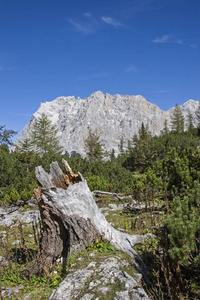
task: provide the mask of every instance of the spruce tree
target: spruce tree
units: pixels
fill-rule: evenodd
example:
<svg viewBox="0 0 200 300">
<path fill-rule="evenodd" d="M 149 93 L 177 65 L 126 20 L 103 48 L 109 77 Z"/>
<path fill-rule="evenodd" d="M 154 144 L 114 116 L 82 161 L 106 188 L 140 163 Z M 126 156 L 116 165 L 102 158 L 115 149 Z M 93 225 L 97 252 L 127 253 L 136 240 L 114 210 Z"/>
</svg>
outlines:
<svg viewBox="0 0 200 300">
<path fill-rule="evenodd" d="M 200 101 L 198 107 L 198 108 L 196 112 L 197 120 L 197 126 L 198 132 L 198 136 L 200 136 Z"/>
<path fill-rule="evenodd" d="M 25 163 L 26 165 L 26 169 L 28 173 L 30 165 L 34 163 L 35 159 L 35 153 L 33 149 L 33 143 L 30 138 L 26 138 L 22 141 L 20 141 L 19 145 L 17 147 L 18 152 L 20 153 L 20 157 L 21 161 Z"/>
<path fill-rule="evenodd" d="M 182 113 L 181 107 L 177 104 L 173 111 L 171 118 L 171 126 L 173 131 L 179 132 L 183 132 L 184 130 L 184 117 Z"/>
<path fill-rule="evenodd" d="M 120 143 L 118 147 L 120 152 L 120 155 L 123 155 L 124 153 L 124 139 L 123 136 L 120 140 Z"/>
<path fill-rule="evenodd" d="M 86 153 L 89 160 L 93 161 L 97 160 L 102 159 L 105 153 L 104 152 L 104 146 L 102 141 L 101 140 L 101 132 L 100 134 L 97 130 L 93 131 L 89 128 L 89 131 L 87 136 L 85 140 L 84 139 L 85 149 Z"/>
<path fill-rule="evenodd" d="M 115 150 L 113 148 L 110 154 L 110 159 L 113 160 L 115 159 Z"/>
<path fill-rule="evenodd" d="M 161 135 L 167 135 L 169 132 L 168 123 L 167 119 L 165 119 L 163 128 L 161 132 Z"/>
<path fill-rule="evenodd" d="M 55 127 L 47 117 L 44 113 L 36 120 L 36 121 L 34 125 L 31 137 L 32 141 L 32 143 L 36 151 L 37 152 L 41 154 L 56 153 L 57 153 L 62 149 L 59 145 L 58 137 L 56 137 L 57 131 Z"/>
<path fill-rule="evenodd" d="M 193 132 L 194 130 L 193 117 L 191 113 L 189 111 L 187 118 L 187 128 L 189 132 Z"/>
<path fill-rule="evenodd" d="M 24 140 L 20 141 L 18 147 L 17 145 L 17 150 L 18 148 L 19 152 L 23 153 L 25 152 L 29 152 L 33 150 L 33 143 L 31 139 L 29 138 L 25 138 Z"/>
<path fill-rule="evenodd" d="M 150 154 L 151 149 L 150 151 L 151 134 L 148 129 L 148 125 L 145 126 L 143 122 L 142 123 L 141 127 L 139 130 L 138 136 L 134 136 L 133 141 L 134 148 L 133 150 L 135 154 L 135 163 L 136 163 L 138 167 L 142 167 L 142 169 L 146 167 L 150 162 L 149 160 L 151 155 Z"/>
</svg>

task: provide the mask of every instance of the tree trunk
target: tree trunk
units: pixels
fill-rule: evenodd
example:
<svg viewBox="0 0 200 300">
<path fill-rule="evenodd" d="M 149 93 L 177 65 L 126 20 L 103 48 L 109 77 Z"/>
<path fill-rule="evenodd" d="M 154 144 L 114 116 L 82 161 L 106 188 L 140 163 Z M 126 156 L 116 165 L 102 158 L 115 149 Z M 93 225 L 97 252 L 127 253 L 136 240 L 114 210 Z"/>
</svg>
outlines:
<svg viewBox="0 0 200 300">
<path fill-rule="evenodd" d="M 83 249 L 90 243 L 94 241 L 98 238 L 111 243 L 115 248 L 123 251 L 129 254 L 132 258 L 134 266 L 146 277 L 146 266 L 133 248 L 133 246 L 144 241 L 146 236 L 142 235 L 130 235 L 119 231 L 114 228 L 108 223 L 96 204 L 92 193 L 89 189 L 86 181 L 80 173 L 74 175 L 66 161 L 62 160 L 66 170 L 66 175 L 63 174 L 57 162 L 53 162 L 50 166 L 50 174 L 46 173 L 41 166 L 36 168 L 36 177 L 40 186 L 35 192 L 36 197 L 38 201 L 44 231 L 42 236 L 41 247 L 36 259 L 27 269 L 27 274 L 33 274 L 44 275 L 52 270 L 57 259 L 61 254 L 65 259 L 74 252 L 79 252 Z"/>
<path fill-rule="evenodd" d="M 124 197 L 121 197 L 117 195 L 117 193 L 108 192 L 96 190 L 92 191 L 92 192 L 94 196 L 103 195 L 109 195 L 115 197 L 119 200 L 121 200 L 119 201 L 123 200 Z"/>
</svg>

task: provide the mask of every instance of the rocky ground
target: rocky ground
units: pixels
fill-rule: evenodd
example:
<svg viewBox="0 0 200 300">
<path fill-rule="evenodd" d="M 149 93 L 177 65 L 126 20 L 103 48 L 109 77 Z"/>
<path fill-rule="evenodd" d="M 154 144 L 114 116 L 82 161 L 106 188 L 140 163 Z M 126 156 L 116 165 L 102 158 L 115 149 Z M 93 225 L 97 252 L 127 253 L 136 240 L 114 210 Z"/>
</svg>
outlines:
<svg viewBox="0 0 200 300">
<path fill-rule="evenodd" d="M 15 224 L 16 222 L 20 223 L 19 222 L 26 224 L 37 223 L 40 221 L 40 214 L 36 204 L 29 202 L 30 203 L 26 204 L 27 210 L 25 210 L 23 206 L 14 206 L 0 207 L 0 226 L 11 226 Z"/>
<path fill-rule="evenodd" d="M 150 299 L 145 292 L 143 288 L 141 288 L 141 274 L 135 273 L 131 276 L 123 269 L 130 268 L 130 263 L 126 259 L 122 259 L 118 256 L 103 256 L 98 258 L 100 259 L 95 260 L 95 254 L 91 253 L 89 256 L 91 257 L 91 262 L 84 268 L 78 270 L 69 274 L 64 280 L 58 287 L 57 289 L 53 291 L 49 299 L 50 300 L 75 299 L 88 300 L 92 299 L 96 300 L 101 299 L 114 299 L 118 300 L 127 299 L 125 300 L 134 299 Z"/>
<path fill-rule="evenodd" d="M 32 299 L 41 299 L 60 300 L 64 299 L 83 300 L 89 300 L 114 299 L 118 300 L 141 299 L 150 299 L 146 292 L 142 287 L 142 276 L 134 269 L 128 256 L 120 251 L 108 247 L 100 243 L 95 246 L 91 245 L 73 258 L 67 268 L 67 274 L 63 281 L 58 285 L 59 281 L 56 281 L 59 276 L 59 262 L 57 267 L 51 275 L 51 280 L 43 284 L 37 283 L 38 288 L 33 288 L 30 292 L 25 292 L 27 284 L 12 284 L 8 287 L 3 286 L 3 282 L 1 282 L 2 287 L 1 294 L 2 299 L 9 299 L 21 299 L 25 300 Z M 35 236 L 28 231 L 32 225 L 38 223 L 40 219 L 39 212 L 36 204 L 30 202 L 24 206 L 16 206 L 4 208 L 0 208 L 0 236 L 1 240 L 0 257 L 1 272 L 3 272 L 3 268 L 8 262 L 5 257 L 2 245 L 4 244 L 8 234 L 10 232 L 12 236 L 10 243 L 13 245 L 20 243 L 20 237 L 17 242 L 13 235 L 14 230 L 21 222 L 24 227 L 24 231 L 28 239 L 32 240 L 29 245 L 33 244 L 33 237 Z M 126 200 L 120 201 L 104 196 L 97 199 L 97 202 L 102 212 L 113 225 L 120 230 L 132 233 L 131 227 L 133 224 L 128 215 L 124 216 L 124 212 L 133 210 L 137 211 L 144 208 L 132 199 L 128 198 L 128 203 Z M 137 222 L 137 215 L 134 216 Z"/>
</svg>

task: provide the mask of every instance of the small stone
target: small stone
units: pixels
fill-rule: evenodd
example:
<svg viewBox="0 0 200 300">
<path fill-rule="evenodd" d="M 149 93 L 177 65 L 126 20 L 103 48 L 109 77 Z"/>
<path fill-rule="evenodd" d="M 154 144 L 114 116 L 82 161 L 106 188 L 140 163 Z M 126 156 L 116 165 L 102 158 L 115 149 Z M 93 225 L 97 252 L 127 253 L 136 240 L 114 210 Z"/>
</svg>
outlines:
<svg viewBox="0 0 200 300">
<path fill-rule="evenodd" d="M 94 257 L 96 255 L 94 253 L 90 253 L 89 256 L 90 257 Z"/>
<path fill-rule="evenodd" d="M 130 300 L 129 293 L 127 290 L 125 291 L 121 291 L 116 293 L 116 298 L 115 296 L 114 300 Z"/>
<path fill-rule="evenodd" d="M 1 256 L 0 257 L 0 265 L 4 266 L 8 264 L 8 262 L 5 257 Z"/>
<path fill-rule="evenodd" d="M 92 289 L 102 283 L 101 282 L 100 280 L 95 280 L 97 281 L 91 281 L 89 285 L 89 288 L 87 289 Z"/>
<path fill-rule="evenodd" d="M 100 292 L 105 295 L 107 293 L 112 290 L 110 289 L 112 288 L 106 287 L 100 287 L 96 290 L 99 292 Z"/>
<path fill-rule="evenodd" d="M 81 261 L 85 260 L 83 259 L 85 258 L 80 257 L 76 260 Z"/>
<path fill-rule="evenodd" d="M 91 262 L 86 268 L 86 269 L 95 268 L 96 264 L 96 262 Z"/>
<path fill-rule="evenodd" d="M 19 240 L 15 240 L 12 244 L 12 245 L 16 245 L 20 244 L 21 241 Z"/>
<path fill-rule="evenodd" d="M 29 300 L 32 293 L 31 291 L 30 293 L 25 296 L 22 300 Z"/>
<path fill-rule="evenodd" d="M 86 294 L 81 298 L 78 300 L 88 300 L 92 299 L 94 295 L 92 294 Z"/>
</svg>

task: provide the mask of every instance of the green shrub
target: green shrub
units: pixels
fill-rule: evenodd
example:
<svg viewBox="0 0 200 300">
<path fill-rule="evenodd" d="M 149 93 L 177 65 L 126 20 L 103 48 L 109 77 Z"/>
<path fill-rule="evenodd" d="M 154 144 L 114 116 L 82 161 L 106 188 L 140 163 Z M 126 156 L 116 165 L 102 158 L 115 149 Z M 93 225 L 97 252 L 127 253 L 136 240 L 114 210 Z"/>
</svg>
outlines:
<svg viewBox="0 0 200 300">
<path fill-rule="evenodd" d="M 6 203 L 10 203 L 11 202 L 11 198 L 10 195 L 6 194 L 3 199 L 3 202 Z"/>
<path fill-rule="evenodd" d="M 106 191 L 109 189 L 109 183 L 103 178 L 97 175 L 90 175 L 90 176 L 85 178 L 87 181 L 87 183 L 91 191 L 95 190 L 99 190 Z"/>
<path fill-rule="evenodd" d="M 107 252 L 114 251 L 115 248 L 109 243 L 107 243 L 103 241 L 97 241 L 91 244 L 87 245 L 87 249 L 88 251 L 92 251 L 95 250 L 97 252 Z"/>
<path fill-rule="evenodd" d="M 10 195 L 10 199 L 15 202 L 16 201 L 21 199 L 21 196 L 20 195 L 14 187 L 11 191 Z"/>
</svg>

